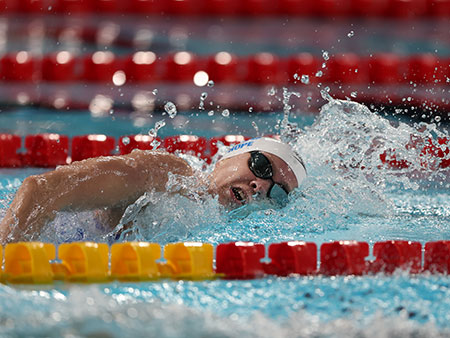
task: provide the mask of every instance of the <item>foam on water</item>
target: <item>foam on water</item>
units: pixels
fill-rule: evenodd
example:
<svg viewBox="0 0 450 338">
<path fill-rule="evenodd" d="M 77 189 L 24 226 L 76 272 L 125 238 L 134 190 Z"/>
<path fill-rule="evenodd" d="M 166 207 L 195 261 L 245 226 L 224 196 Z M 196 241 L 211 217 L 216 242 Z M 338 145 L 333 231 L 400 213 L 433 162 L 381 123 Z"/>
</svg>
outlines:
<svg viewBox="0 0 450 338">
<path fill-rule="evenodd" d="M 406 220 L 421 224 L 420 217 L 411 216 L 410 211 L 414 206 L 416 198 L 428 199 L 432 206 L 421 203 L 421 208 L 417 208 L 416 215 L 428 209 L 431 214 L 435 214 L 428 237 L 421 240 L 446 238 L 450 235 L 446 219 L 450 214 L 450 208 L 445 205 L 449 195 L 444 192 L 449 188 L 448 170 L 424 170 L 419 161 L 421 149 L 429 137 L 445 136 L 433 125 L 420 125 L 421 131 L 405 123 L 391 122 L 358 103 L 331 99 L 322 109 L 319 117 L 313 125 L 303 130 L 289 122 L 289 93 L 284 92 L 285 110 L 284 118 L 280 123 L 280 131 L 284 140 L 288 141 L 303 157 L 307 166 L 308 176 L 300 188 L 291 195 L 289 205 L 282 209 L 264 209 L 245 207 L 244 217 L 226 215 L 215 199 L 175 195 L 171 193 L 179 189 L 195 192 L 198 187 L 195 180 L 179 182 L 175 178 L 168 183 L 169 193 L 159 194 L 149 192 L 128 209 L 122 223 L 132 222 L 133 226 L 121 235 L 121 239 L 134 239 L 156 241 L 163 243 L 180 240 L 201 240 L 216 243 L 232 240 L 250 240 L 264 243 L 295 239 L 325 240 L 347 238 L 375 241 L 391 236 L 401 238 L 405 227 L 401 224 Z M 411 161 L 409 169 L 395 170 L 381 166 L 380 155 L 388 149 L 395 149 L 399 157 Z M 191 165 L 206 177 L 219 157 L 204 171 L 205 163 L 186 156 Z M 442 194 L 423 195 L 423 190 L 442 189 Z M 366 224 L 386 224 L 390 226 L 376 226 L 372 230 Z M 121 225 L 108 237 L 115 236 L 121 229 Z M 412 139 L 415 143 L 414 147 L 405 147 Z M 431 217 L 427 217 L 429 227 Z"/>
<path fill-rule="evenodd" d="M 390 278 L 381 277 L 368 279 L 360 277 L 340 278 L 296 278 L 266 279 L 254 281 L 174 282 L 130 284 L 115 284 L 61 287 L 53 289 L 0 286 L 1 317 L 0 335 L 17 336 L 25 335 L 53 337 L 68 336 L 96 336 L 113 337 L 134 336 L 167 337 L 292 337 L 316 336 L 321 337 L 446 337 L 450 332 L 447 325 L 449 319 L 448 304 L 450 298 L 448 285 L 434 278 L 422 279 L 398 276 Z M 397 295 L 392 297 L 394 291 Z"/>
<path fill-rule="evenodd" d="M 173 177 L 169 180 L 167 193 L 148 192 L 127 209 L 122 221 L 114 231 L 108 233 L 92 212 L 72 213 L 60 213 L 51 226 L 44 230 L 41 239 L 57 243 L 75 240 L 144 240 L 164 243 L 185 240 L 200 240 L 215 243 L 232 240 L 250 240 L 264 243 L 295 239 L 324 240 L 346 238 L 374 241 L 386 238 L 402 238 L 402 234 L 414 236 L 414 232 L 405 231 L 404 220 L 428 229 L 427 236 L 420 240 L 433 240 L 449 237 L 448 218 L 450 211 L 448 206 L 449 170 L 436 170 L 424 169 L 418 159 L 429 160 L 420 153 L 427 139 L 446 136 L 432 124 L 409 125 L 401 122 L 393 122 L 371 111 L 366 107 L 355 102 L 335 100 L 327 96 L 329 102 L 322 107 L 320 114 L 313 125 L 302 129 L 289 121 L 291 106 L 289 101 L 294 94 L 284 90 L 282 98 L 285 107 L 283 117 L 277 124 L 283 139 L 291 144 L 304 158 L 309 175 L 300 188 L 291 195 L 289 205 L 282 209 L 246 210 L 247 217 L 234 217 L 226 214 L 215 198 L 205 198 L 204 192 L 200 191 L 196 179 L 184 179 Z M 397 170 L 381 166 L 380 154 L 390 149 L 395 149 L 398 158 L 407 159 L 411 164 L 409 168 Z M 218 158 L 209 166 L 194 157 L 184 156 L 205 180 Z M 191 192 L 188 196 L 175 194 L 180 189 Z M 6 207 L 11 194 L 2 202 Z M 435 188 L 435 193 L 422 194 Z M 417 198 L 422 199 L 418 208 Z"/>
</svg>

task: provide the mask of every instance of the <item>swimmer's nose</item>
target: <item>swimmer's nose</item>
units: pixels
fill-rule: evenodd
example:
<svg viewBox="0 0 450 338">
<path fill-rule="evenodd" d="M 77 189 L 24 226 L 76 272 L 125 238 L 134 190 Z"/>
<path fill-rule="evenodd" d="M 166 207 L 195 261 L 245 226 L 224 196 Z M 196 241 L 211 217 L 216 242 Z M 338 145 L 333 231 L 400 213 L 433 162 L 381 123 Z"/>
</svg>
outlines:
<svg viewBox="0 0 450 338">
<path fill-rule="evenodd" d="M 250 182 L 250 186 L 254 194 L 258 193 L 261 195 L 266 196 L 271 185 L 271 184 L 270 180 L 266 180 L 258 178 L 256 178 Z"/>
</svg>

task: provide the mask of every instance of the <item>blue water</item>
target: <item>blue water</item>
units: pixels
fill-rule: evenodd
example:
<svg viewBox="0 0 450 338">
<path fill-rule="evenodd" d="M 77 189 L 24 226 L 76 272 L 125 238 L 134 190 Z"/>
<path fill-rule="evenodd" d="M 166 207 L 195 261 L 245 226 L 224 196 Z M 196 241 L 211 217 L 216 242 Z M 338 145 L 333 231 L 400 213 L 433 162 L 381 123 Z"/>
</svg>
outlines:
<svg viewBox="0 0 450 338">
<path fill-rule="evenodd" d="M 126 284 L 116 283 L 104 285 L 60 285 L 50 289 L 33 287 L 1 287 L 2 317 L 4 324 L 1 330 L 2 334 L 51 336 L 55 337 L 76 332 L 80 336 L 92 335 L 119 336 L 148 336 L 169 337 L 178 336 L 195 337 L 202 336 L 227 337 L 248 336 L 252 337 L 295 336 L 339 336 L 344 337 L 361 335 L 377 337 L 384 336 L 444 336 L 448 334 L 449 306 L 450 293 L 447 278 L 429 276 L 425 277 L 397 276 L 393 277 L 283 278 L 268 278 L 251 281 L 211 281 L 205 282 L 167 281 L 150 283 Z"/>
<path fill-rule="evenodd" d="M 272 134 L 277 133 L 274 127 L 277 121 L 283 117 L 280 113 L 272 112 L 263 113 L 233 112 L 228 117 L 222 116 L 221 112 L 216 112 L 214 116 L 209 116 L 204 112 L 179 113 L 176 117 L 172 119 L 162 113 L 144 114 L 131 114 L 127 111 L 119 112 L 112 111 L 108 116 L 96 117 L 85 111 L 67 111 L 61 112 L 43 109 L 24 108 L 19 110 L 13 109 L 0 112 L 0 133 L 13 133 L 23 135 L 38 133 L 58 133 L 70 136 L 98 133 L 103 133 L 117 137 L 133 134 L 147 134 L 157 121 L 165 120 L 166 124 L 157 135 L 161 137 L 184 134 L 192 134 L 207 137 L 221 136 L 227 134 L 237 134 L 249 136 L 257 136 L 257 131 L 251 122 L 255 122 L 259 132 L 265 134 Z M 292 121 L 304 126 L 313 124 L 315 116 L 311 114 L 300 114 L 292 118 Z"/>
<path fill-rule="evenodd" d="M 290 337 L 294 336 L 383 337 L 399 336 L 438 337 L 450 336 L 450 276 L 412 275 L 399 272 L 392 276 L 267 278 L 245 281 L 220 280 L 199 282 L 166 280 L 146 283 L 113 283 L 93 285 L 59 284 L 47 286 L 0 286 L 0 334 L 6 336 L 45 336 L 58 337 L 62 335 L 120 337 L 124 336 L 191 337 Z M 404 239 L 425 242 L 450 238 L 450 183 L 448 171 L 429 172 L 419 170 L 419 164 L 401 172 L 376 167 L 380 152 L 389 147 L 401 148 L 420 126 L 387 120 L 356 105 L 334 101 L 327 105 L 318 116 L 290 116 L 288 121 L 298 123 L 298 128 L 290 133 L 292 144 L 300 150 L 308 165 L 309 177 L 287 206 L 280 210 L 256 210 L 244 218 L 234 218 L 224 214 L 213 199 L 200 205 L 178 196 L 161 195 L 149 204 L 149 208 L 136 216 L 135 232 L 130 237 L 163 243 L 177 241 L 201 241 L 215 244 L 237 240 L 248 240 L 267 244 L 288 240 L 302 240 L 320 243 L 342 239 L 362 240 L 371 243 L 391 239 Z M 47 111 L 21 110 L 0 113 L 0 130 L 24 135 L 43 131 L 67 134 L 104 133 L 115 136 L 146 132 L 164 117 L 167 123 L 159 132 L 159 136 L 188 133 L 209 137 L 234 133 L 252 136 L 280 131 L 276 126 L 283 118 L 282 112 L 250 116 L 233 112 L 229 117 L 192 114 L 180 114 L 176 117 L 189 122 L 180 130 L 169 117 L 156 115 L 141 123 L 129 115 L 117 113 L 101 118 L 92 118 L 88 112 L 81 112 L 55 115 Z M 43 232 L 41 239 L 58 243 L 70 240 L 106 240 L 110 238 L 91 229 L 91 213 L 63 213 Z M 0 169 L 0 217 L 23 179 L 30 174 L 41 173 L 44 169 Z M 443 128 L 421 124 L 421 136 L 440 135 Z M 405 149 L 402 155 L 409 159 L 417 158 L 417 151 Z M 380 141 L 381 146 L 370 146 L 374 140 Z M 364 165 L 369 171 L 362 170 L 354 164 Z M 420 171 L 421 179 L 413 178 Z"/>
</svg>

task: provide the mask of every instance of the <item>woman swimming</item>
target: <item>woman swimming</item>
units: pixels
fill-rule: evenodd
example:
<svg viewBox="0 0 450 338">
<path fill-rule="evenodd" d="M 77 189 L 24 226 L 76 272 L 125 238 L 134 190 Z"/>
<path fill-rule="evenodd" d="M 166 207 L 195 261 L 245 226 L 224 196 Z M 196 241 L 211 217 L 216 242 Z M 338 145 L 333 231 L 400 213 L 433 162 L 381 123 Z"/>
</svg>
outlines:
<svg viewBox="0 0 450 338">
<path fill-rule="evenodd" d="M 53 220 L 59 211 L 76 211 L 102 209 L 107 210 L 111 229 L 116 226 L 126 208 L 147 191 L 152 190 L 158 192 L 165 191 L 169 173 L 182 176 L 195 176 L 194 172 L 187 162 L 175 155 L 158 151 L 136 150 L 126 155 L 93 158 L 73 163 L 43 174 L 27 177 L 18 190 L 0 225 L 0 243 L 23 240 L 38 235 L 45 224 Z M 290 192 L 300 185 L 306 176 L 305 167 L 301 159 L 288 144 L 271 138 L 263 137 L 246 141 L 231 147 L 225 155 L 218 162 L 207 180 L 199 180 L 199 186 L 204 186 L 209 194 L 218 198 L 218 202 L 230 210 L 263 198 L 267 198 L 282 203 Z"/>
</svg>

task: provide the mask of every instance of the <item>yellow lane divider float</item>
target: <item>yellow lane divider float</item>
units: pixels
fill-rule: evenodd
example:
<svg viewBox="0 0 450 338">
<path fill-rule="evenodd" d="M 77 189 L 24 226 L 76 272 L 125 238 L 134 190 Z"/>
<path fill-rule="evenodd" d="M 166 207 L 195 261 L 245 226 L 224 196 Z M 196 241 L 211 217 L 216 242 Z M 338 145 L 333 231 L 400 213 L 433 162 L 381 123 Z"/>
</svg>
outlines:
<svg viewBox="0 0 450 338">
<path fill-rule="evenodd" d="M 111 280 L 128 281 L 145 281 L 166 278 L 198 280 L 214 278 L 215 274 L 213 268 L 213 245 L 204 243 L 179 243 L 169 244 L 164 247 L 164 257 L 167 262 L 157 262 L 161 257 L 161 248 L 159 244 L 143 242 L 128 242 L 112 244 L 111 253 L 107 244 L 88 242 L 77 242 L 61 244 L 58 248 L 58 255 L 56 260 L 56 249 L 54 245 L 40 242 L 20 242 L 8 244 L 5 249 L 4 262 L 4 269 L 1 280 L 8 283 L 31 283 L 38 284 L 51 283 L 57 280 L 86 283 L 107 282 Z"/>
</svg>

